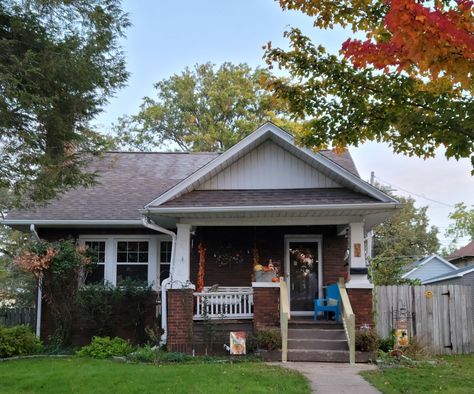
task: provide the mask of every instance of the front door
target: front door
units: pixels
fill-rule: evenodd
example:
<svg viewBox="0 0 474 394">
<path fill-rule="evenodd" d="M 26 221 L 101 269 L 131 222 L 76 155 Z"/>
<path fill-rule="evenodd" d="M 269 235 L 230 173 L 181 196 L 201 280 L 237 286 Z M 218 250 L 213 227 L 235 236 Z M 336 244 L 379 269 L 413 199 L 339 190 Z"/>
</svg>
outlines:
<svg viewBox="0 0 474 394">
<path fill-rule="evenodd" d="M 314 308 L 314 299 L 322 295 L 322 272 L 321 249 L 321 237 L 311 236 L 285 236 L 285 275 L 288 286 L 290 307 L 291 313 L 295 315 L 312 315 Z"/>
</svg>

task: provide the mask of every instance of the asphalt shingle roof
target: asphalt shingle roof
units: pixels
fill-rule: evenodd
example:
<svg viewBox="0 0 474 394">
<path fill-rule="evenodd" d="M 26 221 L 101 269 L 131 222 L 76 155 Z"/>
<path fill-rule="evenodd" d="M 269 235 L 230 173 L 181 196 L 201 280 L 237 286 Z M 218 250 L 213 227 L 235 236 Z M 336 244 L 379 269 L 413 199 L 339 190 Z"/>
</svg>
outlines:
<svg viewBox="0 0 474 394">
<path fill-rule="evenodd" d="M 446 258 L 449 260 L 465 257 L 469 257 L 474 256 L 474 240 L 471 242 L 455 251 L 449 256 Z"/>
<path fill-rule="evenodd" d="M 465 267 L 463 267 L 458 269 L 426 280 L 428 282 L 436 281 L 440 281 L 446 278 L 448 278 L 456 276 L 463 276 L 467 273 L 472 272 L 470 271 L 474 270 L 474 265 L 469 265 Z"/>
<path fill-rule="evenodd" d="M 214 207 L 237 206 L 297 205 L 315 205 L 338 204 L 376 203 L 381 201 L 360 193 L 343 188 L 309 188 L 307 189 L 290 189 L 230 190 L 195 190 L 167 202 L 159 206 L 164 208 L 179 207 L 201 207 L 210 206 Z"/>
<path fill-rule="evenodd" d="M 103 159 L 92 162 L 89 170 L 98 172 L 97 184 L 89 188 L 79 188 L 67 191 L 58 198 L 45 205 L 29 210 L 13 210 L 8 213 L 7 220 L 140 220 L 139 210 L 219 155 L 219 153 L 184 153 L 110 152 L 105 154 Z M 320 151 L 325 156 L 358 177 L 358 173 L 349 152 L 338 154 L 331 151 Z M 372 198 L 341 188 L 337 193 L 333 191 L 334 203 L 346 201 L 374 202 Z M 329 200 L 331 191 L 325 190 L 311 196 L 306 192 L 297 196 L 304 201 L 310 202 Z M 272 201 L 287 201 L 291 196 L 282 194 L 271 196 Z M 253 195 L 252 204 L 262 202 L 263 195 Z M 242 201 L 242 194 L 236 193 L 236 198 Z M 290 200 L 295 201 L 293 195 Z"/>
</svg>

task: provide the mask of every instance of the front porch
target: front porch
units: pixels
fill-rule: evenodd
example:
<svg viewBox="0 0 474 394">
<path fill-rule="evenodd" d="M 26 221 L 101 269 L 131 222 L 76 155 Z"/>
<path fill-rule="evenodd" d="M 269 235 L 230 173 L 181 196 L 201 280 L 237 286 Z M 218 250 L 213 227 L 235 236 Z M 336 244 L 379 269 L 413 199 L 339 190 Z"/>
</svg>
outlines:
<svg viewBox="0 0 474 394">
<path fill-rule="evenodd" d="M 285 302 L 289 307 L 288 314 L 293 320 L 303 318 L 312 319 L 314 299 L 324 297 L 327 285 L 339 282 L 339 278 L 345 279 L 350 301 L 353 305 L 357 319 L 357 324 L 372 324 L 371 309 L 371 287 L 367 280 L 365 262 L 365 246 L 363 226 L 358 223 L 347 224 L 257 226 L 221 226 L 178 224 L 177 259 L 173 280 L 174 286 L 168 293 L 168 348 L 189 351 L 198 349 L 202 344 L 204 321 L 217 325 L 223 343 L 228 343 L 228 332 L 241 328 L 249 333 L 273 327 L 281 328 L 281 307 L 283 303 L 279 281 L 285 282 Z M 268 267 L 274 266 L 274 271 L 267 271 L 265 281 L 255 271 L 256 266 Z M 360 284 L 366 281 L 365 288 L 351 289 L 350 283 L 354 276 Z M 189 289 L 183 291 L 182 283 L 192 284 Z M 190 246 L 184 252 L 179 246 Z M 322 315 L 317 320 L 324 322 Z M 193 308 L 182 308 L 186 304 Z M 275 278 L 273 283 L 269 276 Z"/>
</svg>

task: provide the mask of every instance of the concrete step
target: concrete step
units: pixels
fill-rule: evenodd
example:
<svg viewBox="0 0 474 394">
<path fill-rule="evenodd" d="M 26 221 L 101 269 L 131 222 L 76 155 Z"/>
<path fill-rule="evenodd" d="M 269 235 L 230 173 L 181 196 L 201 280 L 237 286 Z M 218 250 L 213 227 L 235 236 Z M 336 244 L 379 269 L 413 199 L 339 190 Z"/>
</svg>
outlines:
<svg viewBox="0 0 474 394">
<path fill-rule="evenodd" d="M 304 328 L 311 329 L 315 328 L 326 329 L 342 329 L 343 327 L 342 323 L 331 321 L 315 321 L 311 319 L 291 319 L 288 324 L 289 328 Z"/>
<path fill-rule="evenodd" d="M 343 350 L 319 350 L 297 349 L 288 349 L 288 361 L 303 362 L 326 362 L 345 363 L 349 362 L 349 351 Z"/>
<path fill-rule="evenodd" d="M 347 340 L 343 339 L 289 339 L 288 342 L 288 348 L 292 350 L 300 349 L 313 350 L 348 350 Z"/>
<path fill-rule="evenodd" d="M 339 340 L 344 340 L 346 339 L 345 335 L 345 331 L 342 329 L 315 329 L 317 328 L 309 329 L 305 328 L 301 329 L 302 328 L 289 328 L 288 333 L 288 339 L 317 339 L 322 340 L 326 339 Z"/>
</svg>

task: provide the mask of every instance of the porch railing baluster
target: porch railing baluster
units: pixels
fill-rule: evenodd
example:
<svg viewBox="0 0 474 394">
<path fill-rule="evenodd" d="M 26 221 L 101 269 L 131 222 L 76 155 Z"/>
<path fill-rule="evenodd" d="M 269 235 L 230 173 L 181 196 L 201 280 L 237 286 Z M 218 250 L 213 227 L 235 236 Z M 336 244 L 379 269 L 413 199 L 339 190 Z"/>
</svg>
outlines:
<svg viewBox="0 0 474 394">
<path fill-rule="evenodd" d="M 210 293 L 206 288 L 204 291 L 194 293 L 196 304 L 194 318 L 196 320 L 203 320 L 206 314 L 209 319 L 253 319 L 253 290 L 251 287 L 245 288 L 237 287 L 239 288 L 226 287 L 220 288 L 216 291 Z"/>
</svg>

